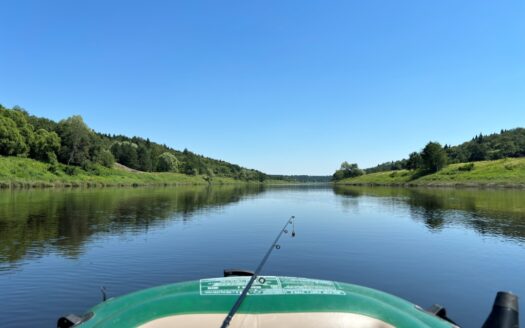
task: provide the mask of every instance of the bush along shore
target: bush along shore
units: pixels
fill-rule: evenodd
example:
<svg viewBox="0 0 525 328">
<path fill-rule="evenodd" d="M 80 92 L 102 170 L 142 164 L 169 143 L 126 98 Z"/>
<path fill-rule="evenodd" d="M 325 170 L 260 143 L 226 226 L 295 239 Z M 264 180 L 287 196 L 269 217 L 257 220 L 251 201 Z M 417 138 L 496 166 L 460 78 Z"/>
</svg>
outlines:
<svg viewBox="0 0 525 328">
<path fill-rule="evenodd" d="M 56 122 L 49 119 L 32 115 L 22 108 L 16 106 L 10 109 L 0 105 L 0 187 L 6 188 L 17 187 L 60 187 L 83 186 L 137 186 L 160 185 L 203 184 L 287 184 L 329 182 L 330 176 L 298 176 L 270 175 L 221 160 L 211 158 L 196 154 L 186 149 L 182 151 L 176 150 L 164 144 L 155 143 L 147 138 L 105 134 L 99 133 L 89 128 L 80 116 L 76 115 Z"/>
<path fill-rule="evenodd" d="M 525 158 L 506 158 L 497 160 L 451 164 L 443 168 L 436 172 L 428 174 L 420 169 L 416 169 L 410 170 L 406 169 L 385 171 L 354 176 L 336 181 L 336 184 L 343 185 L 366 185 L 389 186 L 425 186 L 448 187 L 504 187 L 525 188 Z"/>
<path fill-rule="evenodd" d="M 238 165 L 196 154 L 186 149 L 180 151 L 152 141 L 146 138 L 98 133 L 88 127 L 80 116 L 72 116 L 57 122 L 45 118 L 33 116 L 20 107 L 6 108 L 0 105 L 0 156 L 3 156 L 0 169 L 0 181 L 3 186 L 93 185 L 108 185 L 185 184 L 249 182 L 261 183 L 267 179 L 267 175 L 259 171 L 242 167 Z"/>
<path fill-rule="evenodd" d="M 185 185 L 228 184 L 242 184 L 251 182 L 225 177 L 212 177 L 204 175 L 191 175 L 169 172 L 142 172 L 130 169 L 117 164 L 110 168 L 95 164 L 86 169 L 76 166 L 66 165 L 58 163 L 53 164 L 42 162 L 28 158 L 0 156 L 0 188 L 63 187 L 90 187 L 121 186 L 125 187 L 138 186 L 162 186 Z"/>
<path fill-rule="evenodd" d="M 509 130 L 502 130 L 498 133 L 487 135 L 479 134 L 471 140 L 456 146 L 443 145 L 436 142 L 429 142 L 420 152 L 413 152 L 405 159 L 383 163 L 371 168 L 362 170 L 354 163 L 343 162 L 338 170 L 332 175 L 332 180 L 339 184 L 368 185 L 397 185 L 420 186 L 472 186 L 525 187 L 525 128 L 516 128 Z"/>
</svg>

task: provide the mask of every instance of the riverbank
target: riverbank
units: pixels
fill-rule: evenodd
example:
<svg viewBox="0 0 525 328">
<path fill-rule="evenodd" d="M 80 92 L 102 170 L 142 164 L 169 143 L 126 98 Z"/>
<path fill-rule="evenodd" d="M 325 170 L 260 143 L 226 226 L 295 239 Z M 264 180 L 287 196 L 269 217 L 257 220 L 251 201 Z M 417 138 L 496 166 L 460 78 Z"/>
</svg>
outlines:
<svg viewBox="0 0 525 328">
<path fill-rule="evenodd" d="M 110 168 L 99 165 L 95 165 L 87 171 L 78 167 L 62 165 L 53 165 L 26 158 L 0 156 L 0 188 L 27 188 L 50 187 L 99 187 L 160 186 L 176 185 L 243 184 L 247 182 L 225 177 L 212 177 L 197 175 L 193 176 L 177 173 L 141 172 L 117 166 Z"/>
<path fill-rule="evenodd" d="M 367 185 L 390 186 L 424 186 L 447 187 L 506 187 L 525 188 L 525 158 L 507 158 L 505 159 L 490 161 L 483 161 L 470 163 L 452 164 L 436 173 L 422 176 L 418 171 L 411 170 L 401 170 L 381 172 L 368 174 L 353 178 L 348 178 L 335 183 L 339 185 Z"/>
</svg>

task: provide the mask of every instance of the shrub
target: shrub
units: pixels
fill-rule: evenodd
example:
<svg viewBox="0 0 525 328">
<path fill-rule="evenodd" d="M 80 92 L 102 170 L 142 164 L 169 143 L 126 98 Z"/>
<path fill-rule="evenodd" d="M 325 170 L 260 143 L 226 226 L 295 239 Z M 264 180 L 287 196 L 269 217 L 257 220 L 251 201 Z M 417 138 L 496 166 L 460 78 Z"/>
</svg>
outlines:
<svg viewBox="0 0 525 328">
<path fill-rule="evenodd" d="M 159 156 L 158 161 L 157 167 L 158 171 L 165 172 L 178 172 L 179 162 L 176 157 L 172 154 L 168 152 L 165 152 Z"/>
<path fill-rule="evenodd" d="M 53 163 L 48 167 L 48 171 L 53 174 L 58 175 L 60 171 L 60 167 L 58 163 Z"/>
<path fill-rule="evenodd" d="M 72 166 L 66 166 L 64 170 L 64 171 L 67 175 L 74 176 L 79 174 L 80 170 L 78 167 Z"/>
<path fill-rule="evenodd" d="M 113 167 L 114 163 L 115 163 L 115 159 L 112 153 L 108 150 L 105 150 L 105 149 L 99 152 L 97 159 L 97 162 L 104 166 L 109 168 Z"/>
<path fill-rule="evenodd" d="M 458 168 L 459 171 L 471 171 L 473 170 L 475 165 L 473 164 L 475 163 L 468 163 L 459 167 Z"/>
<path fill-rule="evenodd" d="M 351 164 L 345 161 L 341 164 L 340 169 L 335 172 L 332 177 L 332 180 L 336 181 L 342 179 L 360 176 L 366 173 L 363 170 L 359 169 L 358 165 L 355 163 Z"/>
</svg>

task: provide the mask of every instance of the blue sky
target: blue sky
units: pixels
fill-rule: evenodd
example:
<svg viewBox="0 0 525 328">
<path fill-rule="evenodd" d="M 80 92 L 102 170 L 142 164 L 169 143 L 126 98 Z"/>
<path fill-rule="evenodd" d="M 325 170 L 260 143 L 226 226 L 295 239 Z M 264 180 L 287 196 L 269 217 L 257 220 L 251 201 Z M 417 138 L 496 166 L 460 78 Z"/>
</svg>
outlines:
<svg viewBox="0 0 525 328">
<path fill-rule="evenodd" d="M 525 1 L 459 1 L 455 0 L 425 1 L 304 1 L 40 1 L 8 0 L 0 2 L 2 25 L 0 29 L 0 103 L 6 106 L 20 105 L 33 114 L 58 120 L 76 114 L 82 115 L 89 126 L 100 132 L 142 136 L 178 149 L 188 148 L 192 151 L 270 173 L 295 174 L 330 174 L 345 160 L 367 167 L 382 162 L 402 158 L 431 140 L 452 144 L 460 143 L 481 132 L 488 133 L 525 125 Z"/>
</svg>

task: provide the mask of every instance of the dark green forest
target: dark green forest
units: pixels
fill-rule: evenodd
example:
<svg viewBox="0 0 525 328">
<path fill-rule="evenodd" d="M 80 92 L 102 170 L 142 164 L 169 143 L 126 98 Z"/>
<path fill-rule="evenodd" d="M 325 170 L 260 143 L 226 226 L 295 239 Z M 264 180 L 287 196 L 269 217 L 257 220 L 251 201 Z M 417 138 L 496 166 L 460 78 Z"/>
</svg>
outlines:
<svg viewBox="0 0 525 328">
<path fill-rule="evenodd" d="M 327 175 L 328 176 L 320 176 L 298 175 L 269 175 L 267 176 L 271 179 L 278 180 L 283 180 L 281 181 L 296 183 L 294 182 L 305 183 L 326 183 L 331 181 L 331 176 Z"/>
<path fill-rule="evenodd" d="M 382 163 L 376 166 L 362 170 L 357 167 L 357 164 L 350 164 L 345 161 L 332 177 L 333 180 L 339 180 L 360 175 L 379 172 L 400 170 L 404 169 L 411 170 L 419 170 L 421 175 L 437 172 L 449 164 L 462 163 L 470 163 L 478 161 L 495 160 L 506 158 L 510 158 L 525 157 L 525 128 L 516 128 L 508 130 L 502 130 L 498 133 L 487 135 L 480 134 L 468 141 L 456 146 L 446 145 L 442 146 L 436 142 L 430 142 L 420 151 L 410 153 L 408 157 L 400 160 Z M 462 168 L 468 170 L 473 168 L 473 165 L 467 165 Z"/>
<path fill-rule="evenodd" d="M 212 159 L 192 152 L 186 149 L 179 151 L 140 137 L 131 137 L 98 133 L 89 128 L 80 116 L 73 116 L 56 122 L 46 118 L 38 117 L 32 115 L 22 108 L 16 106 L 11 109 L 0 106 L 0 155 L 25 157 L 52 164 L 49 170 L 63 170 L 68 174 L 74 175 L 77 167 L 90 171 L 96 172 L 96 165 L 111 167 L 117 162 L 132 169 L 147 172 L 175 172 L 190 175 L 203 175 L 211 178 L 215 176 L 226 177 L 248 181 L 264 181 L 267 177 L 264 173 L 220 160 Z"/>
</svg>

